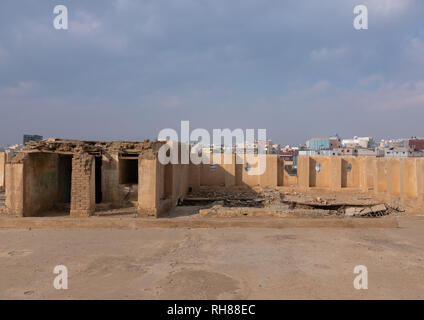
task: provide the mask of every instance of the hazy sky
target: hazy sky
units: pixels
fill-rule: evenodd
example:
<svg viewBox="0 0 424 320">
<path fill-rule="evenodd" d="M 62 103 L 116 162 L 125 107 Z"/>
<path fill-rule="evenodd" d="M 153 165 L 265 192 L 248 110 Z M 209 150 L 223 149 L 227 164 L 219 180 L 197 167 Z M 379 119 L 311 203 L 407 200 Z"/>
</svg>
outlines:
<svg viewBox="0 0 424 320">
<path fill-rule="evenodd" d="M 48 137 L 107 140 L 156 138 L 162 128 L 179 128 L 181 120 L 190 120 L 191 128 L 267 129 L 267 136 L 280 144 L 302 143 L 309 137 L 327 136 L 337 133 L 342 136 L 406 137 L 424 135 L 424 1 L 419 0 L 104 0 L 0 0 L 0 145 L 21 142 L 23 133 L 38 134 Z M 358 31 L 353 28 L 353 7 L 360 4 L 367 5 L 369 12 L 369 29 Z M 69 30 L 57 30 L 53 28 L 54 5 L 66 5 L 69 11 Z"/>
</svg>

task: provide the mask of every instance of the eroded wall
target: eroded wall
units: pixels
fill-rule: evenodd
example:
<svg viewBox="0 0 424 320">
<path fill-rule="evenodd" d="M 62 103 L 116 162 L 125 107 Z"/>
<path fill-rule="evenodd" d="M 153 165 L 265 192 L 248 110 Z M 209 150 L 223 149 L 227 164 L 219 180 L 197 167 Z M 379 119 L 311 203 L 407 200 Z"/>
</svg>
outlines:
<svg viewBox="0 0 424 320">
<path fill-rule="evenodd" d="M 195 191 L 199 190 L 201 186 L 216 186 L 228 188 L 234 186 L 251 188 L 255 186 L 274 187 L 278 186 L 278 178 L 279 158 L 275 155 L 264 156 L 266 168 L 262 174 L 249 174 L 250 171 L 258 168 L 259 163 L 255 163 L 250 159 L 251 163 L 246 167 L 247 161 L 244 164 L 236 163 L 236 155 L 231 155 L 230 163 L 212 164 L 201 164 L 197 165 L 192 163 L 186 165 L 178 164 L 174 164 L 162 165 L 158 160 L 154 154 L 140 155 L 139 162 L 139 186 L 138 211 L 140 216 L 159 216 L 171 208 L 177 205 L 179 200 L 182 200 L 189 191 Z"/>
<path fill-rule="evenodd" d="M 19 216 L 41 216 L 52 210 L 59 210 L 63 209 L 63 204 L 70 201 L 70 171 L 65 168 L 63 160 L 58 154 L 48 153 L 30 153 L 19 159 L 14 159 L 6 163 L 6 204 L 9 214 Z"/>
<path fill-rule="evenodd" d="M 24 214 L 24 173 L 24 166 L 23 162 L 19 162 L 15 163 L 7 163 L 5 167 L 5 173 L 6 195 L 6 204 L 8 215 L 21 216 L 21 218 Z"/>
<path fill-rule="evenodd" d="M 424 211 L 424 159 L 420 158 L 388 158 L 366 157 L 337 157 L 315 156 L 299 156 L 298 161 L 298 183 L 297 188 L 302 191 L 310 191 L 316 189 L 327 191 L 357 191 L 368 192 L 375 197 L 387 200 L 396 200 L 407 205 L 413 206 Z M 320 168 L 319 173 L 316 169 L 319 162 Z"/>
<path fill-rule="evenodd" d="M 5 189 L 5 169 L 6 155 L 4 152 L 0 152 L 0 192 L 3 192 Z"/>
<path fill-rule="evenodd" d="M 92 215 L 95 210 L 95 157 L 87 154 L 75 154 L 72 159 L 72 178 L 71 201 L 71 206 L 70 215 L 76 217 L 86 217 Z"/>
<path fill-rule="evenodd" d="M 54 209 L 60 198 L 59 195 L 59 157 L 57 154 L 37 153 L 28 154 L 24 161 L 24 212 L 24 216 L 37 216 Z"/>
<path fill-rule="evenodd" d="M 279 177 L 279 171 L 280 165 L 278 155 L 270 155 L 264 156 L 262 161 L 266 161 L 266 163 L 260 161 L 257 157 L 251 158 L 241 155 L 231 154 L 227 164 L 224 161 L 224 155 L 222 155 L 220 164 L 216 163 L 214 164 L 211 156 L 210 164 L 199 164 L 201 165 L 190 164 L 189 173 L 189 187 L 194 190 L 198 190 L 200 186 L 212 186 L 233 187 L 231 186 L 248 187 L 260 186 L 267 187 L 274 187 L 278 185 Z M 265 166 L 264 170 L 260 170 L 259 165 Z M 264 172 L 259 175 L 254 172 Z"/>
</svg>

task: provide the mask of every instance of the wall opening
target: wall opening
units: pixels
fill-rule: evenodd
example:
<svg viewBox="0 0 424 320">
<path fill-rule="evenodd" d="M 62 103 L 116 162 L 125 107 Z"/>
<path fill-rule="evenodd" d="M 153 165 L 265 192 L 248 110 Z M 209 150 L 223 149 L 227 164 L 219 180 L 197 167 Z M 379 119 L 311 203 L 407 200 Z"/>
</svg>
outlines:
<svg viewBox="0 0 424 320">
<path fill-rule="evenodd" d="M 297 176 L 297 167 L 295 167 L 292 165 L 286 165 L 285 164 L 284 169 L 287 173 L 288 175 L 293 176 Z"/>
<path fill-rule="evenodd" d="M 72 170 L 72 155 L 59 155 L 58 177 L 59 181 L 59 199 L 60 203 L 67 204 L 71 202 L 71 192 Z"/>
<path fill-rule="evenodd" d="M 98 204 L 102 202 L 102 157 L 96 157 L 95 160 L 95 200 L 96 204 Z"/>
<path fill-rule="evenodd" d="M 138 184 L 138 158 L 132 159 L 121 159 L 123 158 L 119 159 L 119 184 Z"/>
</svg>

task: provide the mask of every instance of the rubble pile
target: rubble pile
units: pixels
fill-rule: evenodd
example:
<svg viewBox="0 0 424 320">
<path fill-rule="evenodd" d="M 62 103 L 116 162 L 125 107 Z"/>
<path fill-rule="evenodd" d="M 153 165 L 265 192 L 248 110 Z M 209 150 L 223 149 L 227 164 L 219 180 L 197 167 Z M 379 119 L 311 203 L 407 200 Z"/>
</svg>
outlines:
<svg viewBox="0 0 424 320">
<path fill-rule="evenodd" d="M 305 196 L 302 194 L 285 194 L 281 193 L 277 190 L 271 188 L 255 191 L 249 190 L 230 192 L 223 189 L 204 189 L 198 192 L 192 193 L 189 198 L 184 199 L 183 205 L 191 204 L 194 205 L 209 205 L 199 211 L 200 215 L 214 217 L 238 217 L 242 216 L 257 217 L 267 216 L 280 217 L 329 217 L 333 216 L 344 217 L 379 217 L 388 215 L 394 212 L 402 212 L 401 208 L 378 202 L 371 198 L 358 196 L 344 199 L 336 197 L 332 198 L 311 197 L 310 195 Z"/>
<path fill-rule="evenodd" d="M 345 216 L 354 217 L 354 216 L 359 217 L 376 217 L 388 215 L 392 213 L 393 212 L 403 212 L 404 210 L 400 208 L 394 208 L 386 204 L 379 204 L 374 206 L 354 207 L 349 207 L 344 210 L 344 214 Z"/>
<path fill-rule="evenodd" d="M 89 141 L 85 141 L 66 139 L 49 138 L 41 141 L 31 141 L 25 144 L 22 151 L 27 152 L 47 152 L 70 153 L 78 153 L 83 152 L 91 154 L 96 154 L 109 151 L 125 153 L 141 153 L 147 150 L 153 150 L 157 151 L 164 142 L 146 140 L 142 142 L 114 141 L 109 142 Z"/>
<path fill-rule="evenodd" d="M 234 188 L 230 190 L 222 188 L 214 188 L 202 187 L 200 191 L 192 192 L 182 201 L 181 205 L 194 205 L 219 204 L 225 207 L 254 207 L 259 208 L 264 207 L 265 198 L 262 193 L 254 191 L 250 189 Z"/>
</svg>

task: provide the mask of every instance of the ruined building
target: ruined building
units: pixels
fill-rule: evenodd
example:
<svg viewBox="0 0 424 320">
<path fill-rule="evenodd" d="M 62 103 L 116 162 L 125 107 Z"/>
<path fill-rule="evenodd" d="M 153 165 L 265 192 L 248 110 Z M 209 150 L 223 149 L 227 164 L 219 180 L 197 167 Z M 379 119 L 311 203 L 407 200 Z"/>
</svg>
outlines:
<svg viewBox="0 0 424 320">
<path fill-rule="evenodd" d="M 245 188 L 260 187 L 264 188 L 287 189 L 304 192 L 318 190 L 326 192 L 367 192 L 377 198 L 386 199 L 395 198 L 404 203 L 412 202 L 417 208 L 424 208 L 424 159 L 389 159 L 373 157 L 355 157 L 299 156 L 297 173 L 293 174 L 278 155 L 266 155 L 266 171 L 261 175 L 248 175 L 249 163 L 237 164 L 236 158 L 244 155 L 232 154 L 233 160 L 231 164 L 174 164 L 162 165 L 158 159 L 158 151 L 165 142 L 155 141 L 133 142 L 99 142 L 53 139 L 29 143 L 14 157 L 5 158 L 4 154 L 0 154 L 0 188 L 6 189 L 6 214 L 14 216 L 42 216 L 51 211 L 60 211 L 75 217 L 91 216 L 99 207 L 118 208 L 129 206 L 137 207 L 139 216 L 152 216 L 157 217 L 180 203 L 189 193 L 198 191 L 202 186 L 218 186 L 229 191 L 232 187 Z"/>
</svg>

